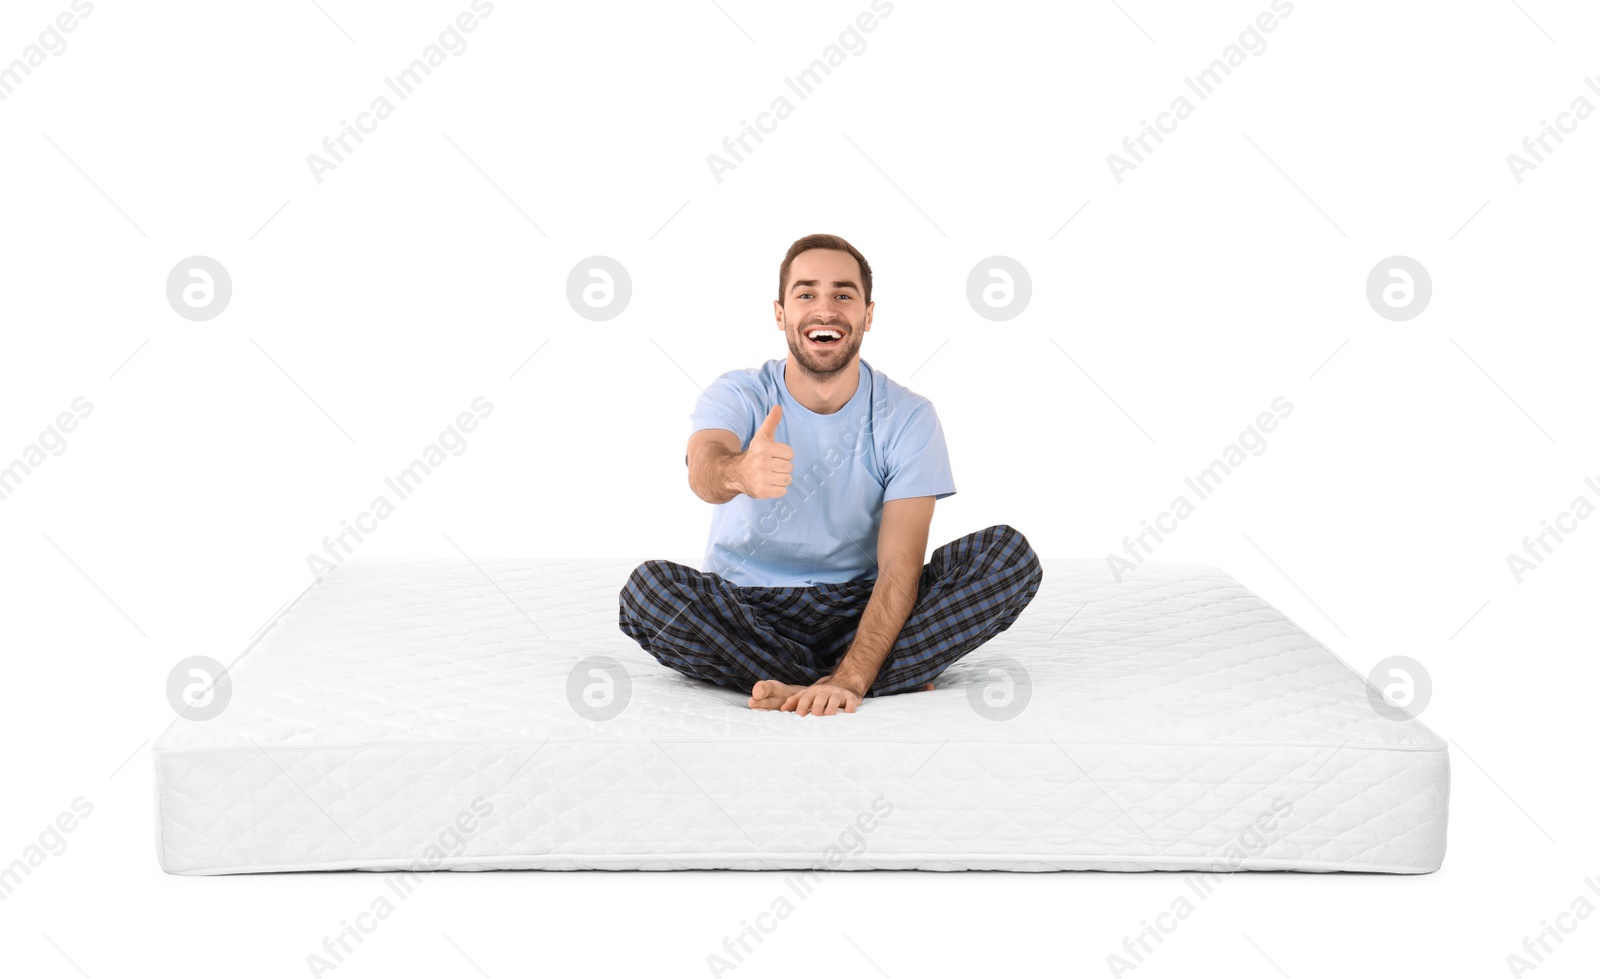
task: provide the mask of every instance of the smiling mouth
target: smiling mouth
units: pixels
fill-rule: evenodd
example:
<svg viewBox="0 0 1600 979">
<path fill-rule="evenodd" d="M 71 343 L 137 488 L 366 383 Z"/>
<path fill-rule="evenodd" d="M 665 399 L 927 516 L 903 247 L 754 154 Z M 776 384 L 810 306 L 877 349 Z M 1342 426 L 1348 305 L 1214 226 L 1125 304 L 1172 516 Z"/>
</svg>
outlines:
<svg viewBox="0 0 1600 979">
<path fill-rule="evenodd" d="M 841 344 L 845 334 L 843 330 L 827 327 L 813 327 L 804 331 L 804 335 L 810 344 L 817 347 L 828 347 Z"/>
</svg>

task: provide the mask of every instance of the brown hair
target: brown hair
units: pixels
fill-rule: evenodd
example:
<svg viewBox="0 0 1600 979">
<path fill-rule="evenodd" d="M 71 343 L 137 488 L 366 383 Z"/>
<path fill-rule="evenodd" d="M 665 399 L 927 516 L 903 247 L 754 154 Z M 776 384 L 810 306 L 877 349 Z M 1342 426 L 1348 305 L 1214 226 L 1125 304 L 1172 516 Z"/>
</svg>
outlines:
<svg viewBox="0 0 1600 979">
<path fill-rule="evenodd" d="M 794 241 L 789 248 L 780 266 L 780 277 L 778 301 L 783 306 L 792 263 L 798 254 L 813 249 L 827 249 L 847 252 L 856 260 L 860 269 L 865 302 L 870 303 L 872 299 L 872 270 L 866 258 L 852 245 L 842 237 L 828 234 L 811 234 Z"/>
</svg>

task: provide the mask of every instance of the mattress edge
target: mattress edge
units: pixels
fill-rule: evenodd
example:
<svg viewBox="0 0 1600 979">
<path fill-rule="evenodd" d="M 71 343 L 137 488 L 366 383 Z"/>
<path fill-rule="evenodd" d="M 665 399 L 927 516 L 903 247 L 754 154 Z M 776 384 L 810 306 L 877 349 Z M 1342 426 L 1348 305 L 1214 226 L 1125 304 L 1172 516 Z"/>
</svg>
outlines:
<svg viewBox="0 0 1600 979">
<path fill-rule="evenodd" d="M 265 873 L 323 872 L 353 871 L 408 873 L 520 871 L 609 871 L 660 872 L 713 869 L 755 872 L 928 870 L 933 868 L 882 865 L 957 863 L 1034 864 L 1110 863 L 1180 865 L 1186 866 L 1148 866 L 1138 870 L 1111 870 L 1101 867 L 1044 867 L 1038 872 L 1153 873 L 1256 873 L 1267 872 L 1425 874 L 1437 872 L 1443 864 L 1353 864 L 1330 861 L 1304 861 L 1291 858 L 1255 859 L 1236 869 L 1220 868 L 1216 859 L 1207 862 L 1197 858 L 1152 859 L 1149 855 L 1116 855 L 1064 858 L 1059 854 L 1029 854 L 956 852 L 891 855 L 871 862 L 855 859 L 829 869 L 814 852 L 768 853 L 722 851 L 713 853 L 633 854 L 609 855 L 581 853 L 542 854 L 519 857 L 511 855 L 446 858 L 432 869 L 416 869 L 417 858 L 333 861 L 288 865 L 244 865 L 218 869 L 162 870 L 175 876 L 199 877 Z M 681 867 L 644 866 L 640 865 L 679 862 Z M 565 862 L 582 865 L 567 867 L 540 866 Z M 729 863 L 751 863 L 759 866 L 725 866 Z M 950 871 L 975 869 L 954 866 Z M 495 866 L 520 863 L 529 866 Z M 792 858 L 813 863 L 789 862 Z"/>
<path fill-rule="evenodd" d="M 966 744 L 999 745 L 1075 745 L 1105 747 L 1328 748 L 1448 754 L 1448 741 L 1435 735 L 1433 743 L 1409 744 L 1344 741 L 1299 741 L 1279 739 L 1231 740 L 1197 739 L 1103 739 L 1060 737 L 994 739 L 924 738 L 843 738 L 824 740 L 788 737 L 779 738 L 753 737 L 708 738 L 593 737 L 426 739 L 351 740 L 216 746 L 164 747 L 159 741 L 150 749 L 153 757 L 277 750 L 318 750 L 334 748 L 358 749 L 409 746 L 476 745 L 500 744 L 522 746 L 533 744 L 584 745 L 689 744 L 750 745 L 806 744 L 813 747 L 879 744 L 935 745 Z"/>
<path fill-rule="evenodd" d="M 1216 568 L 1219 572 L 1236 586 L 1259 599 L 1263 604 L 1280 616 L 1291 626 L 1364 684 L 1370 688 L 1367 675 L 1358 671 L 1340 655 L 1334 651 L 1315 634 L 1305 628 L 1257 590 L 1245 585 L 1231 574 L 1220 568 Z M 1447 741 L 1415 715 L 1408 715 L 1411 721 L 1419 730 L 1420 734 L 1432 737 L 1440 746 L 1437 750 L 1447 750 Z"/>
</svg>

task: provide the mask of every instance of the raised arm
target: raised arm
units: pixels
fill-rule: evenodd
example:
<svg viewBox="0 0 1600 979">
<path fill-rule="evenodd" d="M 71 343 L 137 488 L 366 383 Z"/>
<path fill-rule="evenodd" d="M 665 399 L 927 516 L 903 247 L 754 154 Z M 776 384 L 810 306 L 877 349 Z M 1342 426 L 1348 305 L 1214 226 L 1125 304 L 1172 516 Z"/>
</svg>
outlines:
<svg viewBox="0 0 1600 979">
<path fill-rule="evenodd" d="M 713 504 L 721 504 L 742 493 L 757 499 L 782 497 L 792 479 L 793 450 L 787 445 L 775 441 L 776 426 L 781 419 L 781 408 L 775 405 L 752 437 L 749 446 L 741 453 L 739 437 L 727 429 L 703 429 L 691 434 L 686 455 L 690 486 L 699 498 Z"/>
<path fill-rule="evenodd" d="M 692 434 L 689 439 L 686 457 L 689 484 L 696 496 L 709 503 L 720 504 L 731 499 L 743 491 L 737 475 L 737 461 L 741 455 L 739 439 L 735 434 L 724 429 L 703 429 Z"/>
</svg>

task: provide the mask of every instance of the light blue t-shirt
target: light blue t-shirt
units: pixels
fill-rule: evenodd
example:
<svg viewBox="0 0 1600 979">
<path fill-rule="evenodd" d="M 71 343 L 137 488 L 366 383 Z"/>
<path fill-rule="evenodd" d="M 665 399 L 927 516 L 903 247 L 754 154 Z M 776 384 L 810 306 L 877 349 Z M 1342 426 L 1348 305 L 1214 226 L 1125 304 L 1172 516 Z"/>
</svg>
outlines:
<svg viewBox="0 0 1600 979">
<path fill-rule="evenodd" d="M 947 497 L 956 493 L 943 431 L 932 402 L 859 361 L 860 381 L 851 399 L 837 412 L 822 415 L 801 405 L 788 391 L 784 378 L 786 358 L 776 358 L 759 367 L 722 373 L 701 395 L 691 415 L 692 432 L 716 427 L 735 433 L 743 450 L 775 403 L 783 408 L 774 438 L 794 450 L 792 481 L 782 497 L 756 500 L 742 493 L 715 507 L 702 571 L 715 573 L 737 586 L 807 586 L 878 577 L 877 547 L 883 504 L 889 500 L 921 496 Z"/>
</svg>

